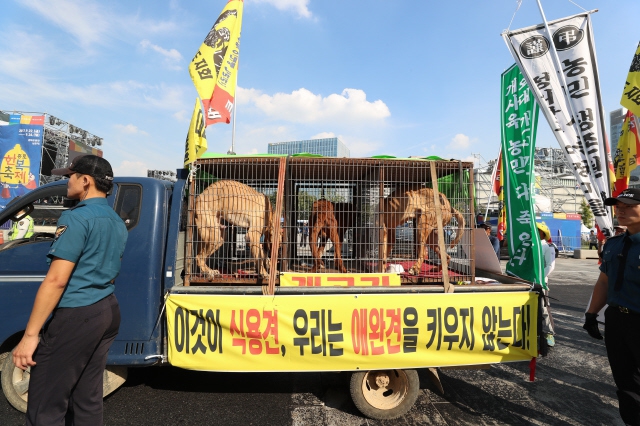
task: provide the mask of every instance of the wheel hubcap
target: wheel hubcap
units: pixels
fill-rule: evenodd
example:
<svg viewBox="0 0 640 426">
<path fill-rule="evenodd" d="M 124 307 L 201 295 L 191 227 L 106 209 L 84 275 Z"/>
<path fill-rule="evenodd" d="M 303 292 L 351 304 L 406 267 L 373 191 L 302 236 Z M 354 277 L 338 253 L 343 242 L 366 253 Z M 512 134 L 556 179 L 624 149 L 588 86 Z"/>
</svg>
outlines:
<svg viewBox="0 0 640 426">
<path fill-rule="evenodd" d="M 20 368 L 14 367 L 13 371 L 12 380 L 13 385 L 14 389 L 19 396 L 26 401 L 28 397 L 28 392 L 30 377 L 30 367 L 25 371 L 21 370 Z"/>
<path fill-rule="evenodd" d="M 369 371 L 364 378 L 362 385 L 362 390 L 365 400 L 372 406 L 379 409 L 387 410 L 395 408 L 402 403 L 407 394 L 409 383 L 406 373 L 402 370 L 386 370 L 382 371 Z"/>
</svg>

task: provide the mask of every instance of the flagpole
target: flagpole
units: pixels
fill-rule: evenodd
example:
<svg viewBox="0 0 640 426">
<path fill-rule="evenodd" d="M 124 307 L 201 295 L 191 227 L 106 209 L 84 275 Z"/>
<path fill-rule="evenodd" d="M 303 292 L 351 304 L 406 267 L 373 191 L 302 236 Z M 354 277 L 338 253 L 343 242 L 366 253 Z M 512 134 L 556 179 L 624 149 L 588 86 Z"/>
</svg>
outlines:
<svg viewBox="0 0 640 426">
<path fill-rule="evenodd" d="M 487 201 L 487 205 L 484 217 L 485 217 L 485 221 L 487 221 L 489 217 L 489 211 L 490 205 L 493 195 L 493 190 L 495 179 L 495 171 L 498 166 L 497 162 L 497 160 L 495 165 L 494 163 L 494 173 L 492 173 L 490 191 L 489 196 Z"/>
<path fill-rule="evenodd" d="M 232 155 L 235 155 L 234 146 L 235 148 L 235 141 L 236 119 L 236 114 L 237 94 L 237 90 L 234 99 L 234 105 L 232 115 L 232 142 L 230 151 L 226 154 Z"/>
<path fill-rule="evenodd" d="M 237 75 L 238 73 L 236 72 L 235 92 L 234 97 L 233 107 L 232 114 L 232 142 L 231 149 L 227 154 L 231 155 L 235 155 L 234 146 L 235 148 L 235 142 L 236 120 L 236 116 L 237 98 L 238 94 L 237 85 Z M 236 65 L 238 68 L 239 64 L 239 58 Z"/>
<path fill-rule="evenodd" d="M 491 178 L 491 185 L 489 197 L 487 202 L 487 206 L 485 214 L 485 222 L 489 217 L 489 209 L 490 205 L 493 195 L 493 191 L 497 174 L 497 169 L 498 171 L 500 167 L 501 155 L 500 157 L 501 147 L 499 153 L 499 154 L 494 165 Z"/>
</svg>

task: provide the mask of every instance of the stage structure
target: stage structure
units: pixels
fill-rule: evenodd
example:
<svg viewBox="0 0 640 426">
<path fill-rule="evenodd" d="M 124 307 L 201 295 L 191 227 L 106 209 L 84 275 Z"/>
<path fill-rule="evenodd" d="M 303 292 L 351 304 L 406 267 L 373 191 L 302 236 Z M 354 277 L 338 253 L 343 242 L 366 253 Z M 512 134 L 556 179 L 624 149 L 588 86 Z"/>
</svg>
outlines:
<svg viewBox="0 0 640 426">
<path fill-rule="evenodd" d="M 44 115 L 42 158 L 39 180 L 39 185 L 43 185 L 60 179 L 62 177 L 51 175 L 51 169 L 67 167 L 70 161 L 78 155 L 85 154 L 93 154 L 102 157 L 103 153 L 103 139 L 80 127 L 65 121 L 48 113 L 0 110 L 0 113 L 10 114 L 33 115 Z"/>
<path fill-rule="evenodd" d="M 585 197 L 579 188 L 563 153 L 560 148 L 535 148 L 534 156 L 535 166 L 535 209 L 537 214 L 542 212 L 565 213 L 573 214 L 580 213 L 581 202 Z M 492 192 L 492 174 L 496 159 L 485 160 L 480 154 L 472 154 L 477 160 L 477 164 L 474 170 L 474 180 L 476 195 L 477 210 L 484 213 L 487 209 L 487 204 L 489 201 L 489 217 L 497 216 L 498 208 L 498 199 Z"/>
</svg>

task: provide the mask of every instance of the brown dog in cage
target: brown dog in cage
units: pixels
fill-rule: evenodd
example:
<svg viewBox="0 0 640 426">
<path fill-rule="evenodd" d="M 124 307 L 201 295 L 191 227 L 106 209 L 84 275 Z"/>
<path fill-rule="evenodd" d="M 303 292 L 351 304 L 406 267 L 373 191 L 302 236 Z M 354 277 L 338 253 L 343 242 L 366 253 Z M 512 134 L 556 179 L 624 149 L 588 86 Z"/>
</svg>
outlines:
<svg viewBox="0 0 640 426">
<path fill-rule="evenodd" d="M 265 250 L 269 254 L 273 230 L 273 213 L 271 204 L 267 196 L 240 182 L 228 180 L 219 180 L 208 187 L 196 198 L 195 207 L 195 220 L 200 238 L 196 260 L 201 272 L 213 276 L 221 274 L 218 270 L 214 270 L 207 265 L 207 259 L 223 245 L 224 240 L 222 220 L 240 227 L 247 228 L 247 234 L 249 241 L 251 256 L 258 261 L 259 274 L 267 277 L 268 263 L 268 257 L 262 249 L 260 240 L 263 235 Z"/>
<path fill-rule="evenodd" d="M 324 264 L 321 259 L 326 245 L 326 238 L 330 239 L 334 246 L 334 256 L 336 269 L 345 274 L 347 271 L 343 264 L 341 250 L 345 232 L 353 226 L 354 220 L 353 204 L 349 203 L 334 203 L 325 199 L 320 199 L 313 203 L 309 221 L 309 225 L 311 229 L 309 242 L 314 260 L 314 265 L 311 272 L 315 272 L 320 268 L 324 268 Z M 320 237 L 321 243 L 318 242 L 318 237 Z"/>
<path fill-rule="evenodd" d="M 417 230 L 418 258 L 409 272 L 414 275 L 419 275 L 426 255 L 426 247 L 431 248 L 436 254 L 440 254 L 437 236 L 437 221 L 433 193 L 433 189 L 422 187 L 399 187 L 388 197 L 381 199 L 377 214 L 379 225 L 383 231 L 383 240 L 381 246 L 382 251 L 381 256 L 383 263 L 383 270 L 386 270 L 387 262 L 387 257 L 391 252 L 395 239 L 396 227 L 411 219 L 416 219 L 415 226 Z M 442 219 L 442 226 L 447 225 L 455 216 L 458 226 L 455 238 L 450 244 L 450 248 L 455 247 L 461 239 L 465 223 L 463 215 L 457 210 L 451 206 L 449 201 L 444 194 L 439 193 Z M 448 261 L 450 256 L 446 254 Z"/>
</svg>

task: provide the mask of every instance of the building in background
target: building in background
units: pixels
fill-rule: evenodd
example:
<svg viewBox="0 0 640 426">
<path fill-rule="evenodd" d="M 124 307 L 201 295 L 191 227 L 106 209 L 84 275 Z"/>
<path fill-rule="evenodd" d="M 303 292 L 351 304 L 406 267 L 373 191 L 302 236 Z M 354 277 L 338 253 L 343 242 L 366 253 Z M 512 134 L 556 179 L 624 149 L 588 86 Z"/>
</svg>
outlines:
<svg viewBox="0 0 640 426">
<path fill-rule="evenodd" d="M 327 157 L 333 157 L 346 158 L 350 157 L 349 149 L 337 137 L 327 138 L 306 140 L 272 143 L 268 143 L 268 154 L 281 154 L 290 155 L 302 153 L 317 154 Z"/>
<path fill-rule="evenodd" d="M 176 182 L 177 180 L 177 176 L 175 172 L 174 171 L 166 170 L 147 170 L 147 177 L 156 178 L 156 179 L 165 180 L 172 182 Z"/>
<path fill-rule="evenodd" d="M 626 112 L 626 108 L 621 108 L 611 112 L 609 115 L 610 120 L 609 133 L 610 149 L 612 157 L 613 158 L 620 137 L 625 116 Z"/>
</svg>

